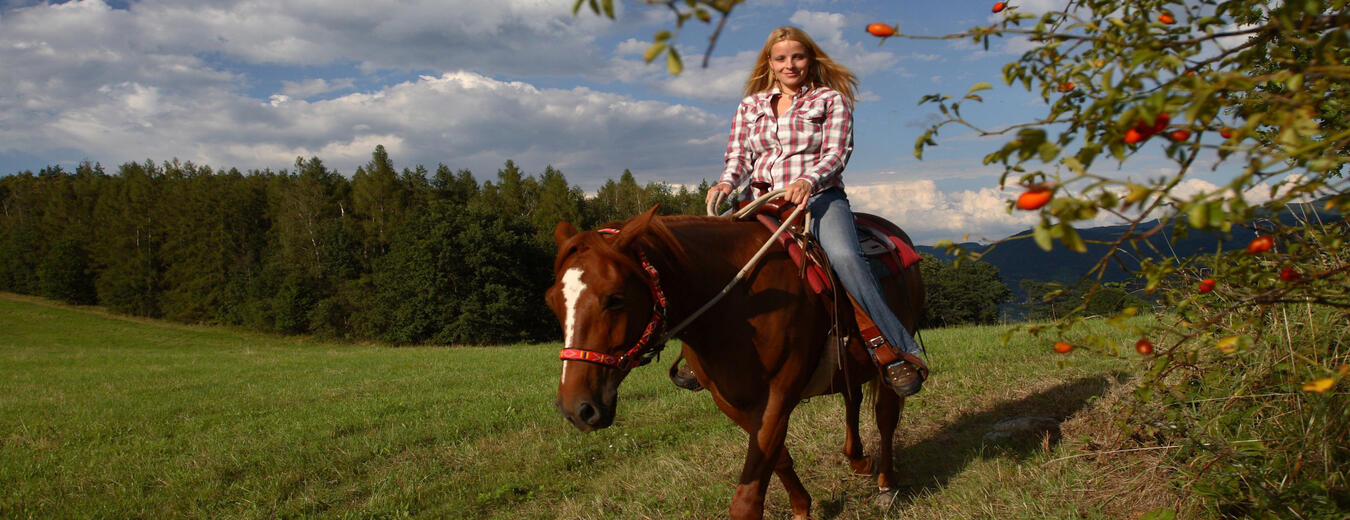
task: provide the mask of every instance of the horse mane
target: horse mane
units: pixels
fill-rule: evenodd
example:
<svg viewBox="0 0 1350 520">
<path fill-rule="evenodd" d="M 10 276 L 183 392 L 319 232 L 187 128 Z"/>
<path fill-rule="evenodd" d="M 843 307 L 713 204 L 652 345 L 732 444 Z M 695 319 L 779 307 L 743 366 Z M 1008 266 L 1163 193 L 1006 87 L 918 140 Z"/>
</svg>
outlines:
<svg viewBox="0 0 1350 520">
<path fill-rule="evenodd" d="M 645 271 L 631 253 L 620 249 L 605 237 L 614 235 L 594 230 L 578 232 L 560 247 L 561 252 L 555 260 L 554 271 L 558 271 L 571 256 L 582 251 L 591 251 L 633 273 L 641 273 Z M 638 230 L 639 236 L 631 242 L 648 254 L 661 254 L 673 262 L 686 263 L 688 259 L 687 253 L 671 231 L 665 221 L 681 222 L 698 217 L 682 216 L 652 217 L 643 228 Z M 622 230 L 639 217 L 635 217 L 624 221 L 613 221 L 605 223 L 600 229 L 613 229 Z"/>
<path fill-rule="evenodd" d="M 642 247 L 644 251 L 664 253 L 671 262 L 687 265 L 689 260 L 688 255 L 682 244 L 676 238 L 669 225 L 673 223 L 678 224 L 697 218 L 685 215 L 675 215 L 671 216 L 658 217 L 651 219 L 645 233 L 641 235 L 637 242 Z"/>
</svg>

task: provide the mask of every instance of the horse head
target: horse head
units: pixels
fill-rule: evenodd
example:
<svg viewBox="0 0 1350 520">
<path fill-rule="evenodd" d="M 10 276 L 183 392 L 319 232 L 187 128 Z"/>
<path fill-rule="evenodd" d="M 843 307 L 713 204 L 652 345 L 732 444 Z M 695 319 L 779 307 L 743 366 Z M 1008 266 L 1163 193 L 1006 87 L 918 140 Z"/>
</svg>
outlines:
<svg viewBox="0 0 1350 520">
<path fill-rule="evenodd" d="M 560 412 L 578 429 L 588 431 L 604 428 L 612 424 L 615 414 L 618 386 L 632 368 L 647 361 L 661 345 L 651 345 L 661 334 L 664 306 L 658 281 L 642 253 L 641 239 L 651 230 L 656 207 L 623 224 L 618 232 L 578 231 L 568 222 L 560 222 L 553 233 L 558 250 L 555 266 L 555 282 L 546 292 L 546 300 L 562 326 L 564 338 L 562 371 L 556 404 Z"/>
</svg>

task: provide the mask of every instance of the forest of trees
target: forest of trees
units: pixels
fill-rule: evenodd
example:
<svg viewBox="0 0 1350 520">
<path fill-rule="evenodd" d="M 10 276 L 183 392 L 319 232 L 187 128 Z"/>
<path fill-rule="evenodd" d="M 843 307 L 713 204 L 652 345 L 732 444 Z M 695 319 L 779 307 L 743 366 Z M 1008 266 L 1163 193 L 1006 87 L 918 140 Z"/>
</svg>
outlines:
<svg viewBox="0 0 1350 520">
<path fill-rule="evenodd" d="M 552 282 L 552 229 L 562 219 L 586 228 L 631 217 L 658 203 L 664 214 L 702 214 L 704 186 L 676 189 L 660 182 L 639 186 L 628 170 L 589 197 L 551 166 L 538 175 L 526 175 L 509 159 L 493 180 L 480 182 L 467 170 L 408 168 L 398 171 L 382 146 L 349 178 L 327 168 L 319 158 L 298 159 L 291 170 L 220 171 L 182 161 L 125 163 L 110 175 L 100 164 L 82 163 L 72 173 L 56 166 L 0 178 L 0 290 L 43 296 L 77 304 L 100 305 L 116 312 L 186 322 L 230 325 L 271 332 L 399 343 L 490 344 L 558 339 L 560 332 L 541 295 Z M 936 326 L 998 321 L 997 306 L 1008 299 L 1009 291 L 989 264 L 966 264 L 959 270 L 928 256 L 923 272 L 930 283 L 928 324 Z"/>
</svg>

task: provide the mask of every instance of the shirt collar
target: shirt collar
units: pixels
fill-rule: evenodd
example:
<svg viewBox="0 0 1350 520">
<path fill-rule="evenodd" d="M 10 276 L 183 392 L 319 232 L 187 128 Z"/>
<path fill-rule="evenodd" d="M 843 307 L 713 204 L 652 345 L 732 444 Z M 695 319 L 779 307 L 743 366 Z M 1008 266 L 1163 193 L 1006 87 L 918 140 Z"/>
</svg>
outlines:
<svg viewBox="0 0 1350 520">
<path fill-rule="evenodd" d="M 810 93 L 815 88 L 810 84 L 805 84 L 797 91 L 796 98 L 804 98 L 806 94 Z M 779 95 L 783 93 L 780 88 L 774 85 L 769 92 L 772 95 Z"/>
</svg>

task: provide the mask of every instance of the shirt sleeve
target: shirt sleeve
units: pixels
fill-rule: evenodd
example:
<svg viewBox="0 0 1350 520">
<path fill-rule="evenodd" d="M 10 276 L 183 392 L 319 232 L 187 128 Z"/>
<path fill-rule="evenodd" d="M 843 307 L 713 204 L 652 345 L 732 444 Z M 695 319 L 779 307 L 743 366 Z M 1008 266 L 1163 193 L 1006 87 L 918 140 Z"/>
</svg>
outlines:
<svg viewBox="0 0 1350 520">
<path fill-rule="evenodd" d="M 719 183 L 724 182 L 730 184 L 733 188 L 739 185 L 750 172 L 756 155 L 749 147 L 747 141 L 751 136 L 752 118 L 748 117 L 748 112 L 753 106 L 753 97 L 747 97 L 740 104 L 734 116 L 724 158 L 725 166 L 723 171 L 719 178 Z"/>
<path fill-rule="evenodd" d="M 811 182 L 813 192 L 824 183 L 841 175 L 851 155 L 853 144 L 853 137 L 851 107 L 841 94 L 835 92 L 828 98 L 828 113 L 821 129 L 822 139 L 819 160 L 799 178 L 804 178 Z"/>
</svg>

